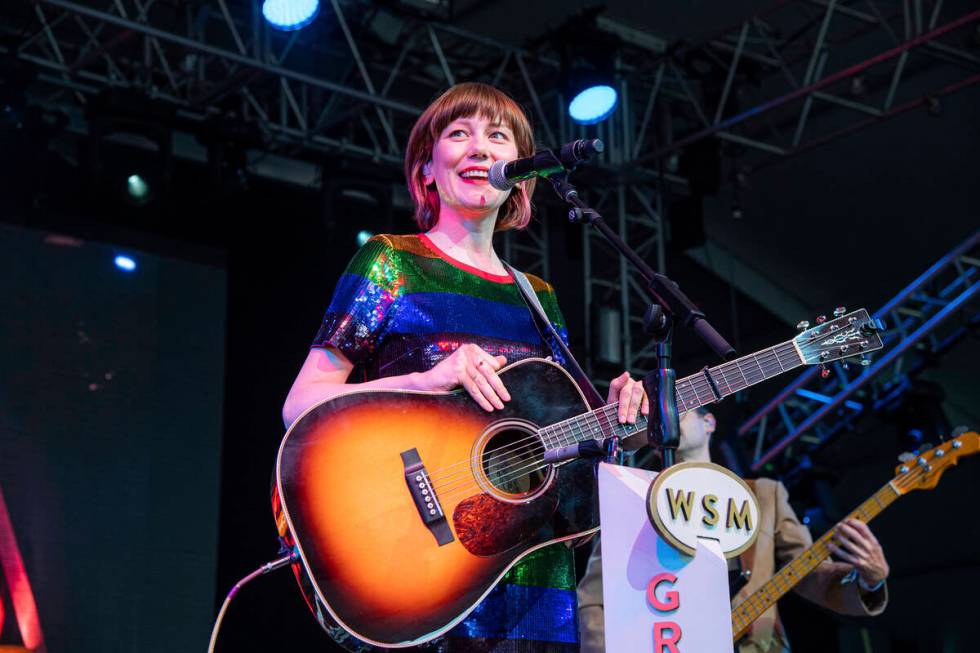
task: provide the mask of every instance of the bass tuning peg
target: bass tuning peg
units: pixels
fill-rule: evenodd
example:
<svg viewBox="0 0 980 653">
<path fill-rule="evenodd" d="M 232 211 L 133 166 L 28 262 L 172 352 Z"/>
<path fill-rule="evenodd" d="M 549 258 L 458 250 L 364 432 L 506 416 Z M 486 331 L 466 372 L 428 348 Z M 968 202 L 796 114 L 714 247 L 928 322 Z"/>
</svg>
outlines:
<svg viewBox="0 0 980 653">
<path fill-rule="evenodd" d="M 836 317 L 840 317 L 844 315 L 847 311 L 846 307 L 842 306 L 839 306 L 834 309 L 833 314 Z"/>
<path fill-rule="evenodd" d="M 804 320 L 802 321 L 801 321 L 796 325 L 796 329 L 800 331 L 804 331 L 808 329 L 810 327 L 810 323 L 808 321 Z"/>
<path fill-rule="evenodd" d="M 819 324 L 823 324 L 827 319 L 825 315 L 818 315 L 816 319 L 816 323 Z"/>
</svg>

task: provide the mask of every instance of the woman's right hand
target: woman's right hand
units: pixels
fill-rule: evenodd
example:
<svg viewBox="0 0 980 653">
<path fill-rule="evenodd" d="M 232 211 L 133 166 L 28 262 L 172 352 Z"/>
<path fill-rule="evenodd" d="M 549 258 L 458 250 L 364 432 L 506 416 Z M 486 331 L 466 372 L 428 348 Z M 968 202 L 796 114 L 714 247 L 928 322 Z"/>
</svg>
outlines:
<svg viewBox="0 0 980 653">
<path fill-rule="evenodd" d="M 504 409 L 504 402 L 511 398 L 496 372 L 506 364 L 505 356 L 492 356 L 475 344 L 463 344 L 453 353 L 430 370 L 419 374 L 417 386 L 423 390 L 446 391 L 462 386 L 482 408 L 489 412 L 495 408 Z"/>
</svg>

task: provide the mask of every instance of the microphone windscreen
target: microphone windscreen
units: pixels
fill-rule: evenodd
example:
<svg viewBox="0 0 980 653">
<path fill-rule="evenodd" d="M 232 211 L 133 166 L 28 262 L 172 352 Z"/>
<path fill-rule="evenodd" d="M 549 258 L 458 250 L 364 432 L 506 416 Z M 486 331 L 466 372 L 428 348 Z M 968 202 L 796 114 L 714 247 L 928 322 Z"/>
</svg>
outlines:
<svg viewBox="0 0 980 653">
<path fill-rule="evenodd" d="M 505 168 L 508 162 L 502 161 L 496 161 L 491 167 L 488 173 L 488 179 L 491 186 L 500 191 L 506 191 L 511 189 L 517 182 L 508 180 L 505 173 Z"/>
</svg>

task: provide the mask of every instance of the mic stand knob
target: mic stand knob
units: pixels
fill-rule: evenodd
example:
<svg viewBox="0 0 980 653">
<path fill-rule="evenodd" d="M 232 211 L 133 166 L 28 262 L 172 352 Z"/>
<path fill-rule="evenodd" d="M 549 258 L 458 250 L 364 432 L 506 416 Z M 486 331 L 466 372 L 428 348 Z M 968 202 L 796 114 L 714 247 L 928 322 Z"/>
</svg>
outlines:
<svg viewBox="0 0 980 653">
<path fill-rule="evenodd" d="M 604 441 L 605 456 L 605 461 L 614 464 L 623 464 L 622 455 L 621 438 L 618 436 L 612 436 Z"/>
</svg>

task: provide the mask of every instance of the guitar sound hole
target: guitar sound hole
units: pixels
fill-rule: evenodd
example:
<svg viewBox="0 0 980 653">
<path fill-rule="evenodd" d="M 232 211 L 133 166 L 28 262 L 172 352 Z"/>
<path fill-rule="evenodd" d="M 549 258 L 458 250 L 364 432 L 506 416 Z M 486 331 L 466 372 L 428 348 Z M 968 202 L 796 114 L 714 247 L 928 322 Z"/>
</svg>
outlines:
<svg viewBox="0 0 980 653">
<path fill-rule="evenodd" d="M 484 448 L 483 463 L 483 471 L 490 483 L 501 492 L 514 495 L 530 494 L 536 491 L 548 480 L 548 469 L 544 464 L 544 448 L 538 437 L 523 431 L 515 430 L 504 430 L 495 434 Z"/>
</svg>

